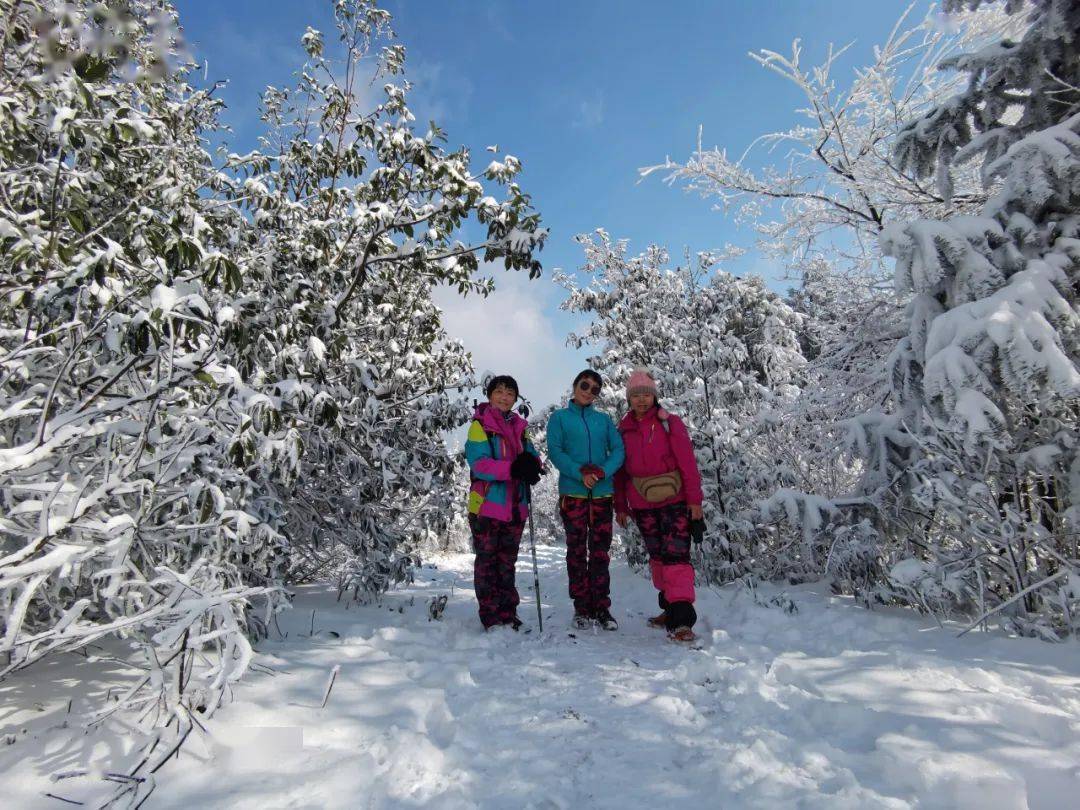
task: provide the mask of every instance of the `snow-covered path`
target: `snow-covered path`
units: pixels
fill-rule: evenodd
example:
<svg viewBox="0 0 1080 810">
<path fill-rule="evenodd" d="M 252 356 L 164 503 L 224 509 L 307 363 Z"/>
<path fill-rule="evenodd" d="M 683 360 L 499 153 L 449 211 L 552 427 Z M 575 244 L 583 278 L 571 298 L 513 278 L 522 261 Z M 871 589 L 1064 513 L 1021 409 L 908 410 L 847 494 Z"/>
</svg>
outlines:
<svg viewBox="0 0 1080 810">
<path fill-rule="evenodd" d="M 1080 683 L 1075 644 L 1056 647 L 1036 642 L 972 637 L 961 639 L 906 614 L 882 615 L 800 588 L 791 593 L 799 613 L 759 606 L 745 590 L 701 594 L 705 650 L 679 648 L 643 622 L 656 604 L 651 585 L 615 561 L 613 591 L 620 632 L 578 631 L 570 638 L 566 579 L 558 548 L 541 548 L 546 610 L 545 634 L 480 633 L 471 586 L 471 556 L 445 558 L 422 570 L 415 585 L 387 596 L 381 607 L 340 609 L 326 590 L 306 589 L 288 619 L 288 640 L 266 644 L 264 661 L 279 674 L 256 676 L 214 724 L 223 741 L 215 760 L 198 766 L 191 756 L 163 776 L 156 803 L 192 806 L 520 808 L 884 807 L 1059 808 L 1074 806 L 1080 791 Z M 450 592 L 454 593 L 442 621 L 427 621 L 430 595 Z M 333 666 L 340 671 L 325 709 L 318 709 Z M 524 558 L 518 572 L 523 595 L 532 579 Z M 528 600 L 520 614 L 535 625 L 535 604 Z M 305 639 L 314 609 L 316 638 Z"/>
<path fill-rule="evenodd" d="M 288 637 L 263 643 L 259 663 L 272 669 L 253 673 L 211 723 L 214 743 L 190 742 L 181 758 L 162 771 L 149 807 L 310 808 L 788 808 L 1063 808 L 1080 806 L 1080 665 L 1075 642 L 1063 645 L 973 635 L 957 640 L 954 633 L 900 612 L 869 612 L 805 586 L 787 591 L 799 612 L 763 605 L 777 592 L 735 588 L 699 594 L 703 650 L 680 648 L 643 623 L 655 606 L 654 590 L 619 559 L 613 563 L 614 612 L 623 625 L 618 633 L 569 631 L 570 610 L 560 549 L 541 548 L 546 632 L 483 634 L 476 619 L 469 555 L 446 556 L 420 570 L 416 584 L 387 595 L 380 606 L 344 608 L 326 588 L 303 588 L 281 625 Z M 519 565 L 523 617 L 536 624 L 525 555 Z M 454 590 L 442 621 L 428 621 L 427 601 Z M 325 708 L 319 708 L 333 668 L 341 667 Z M 36 793 L 19 805 L 56 807 Z"/>
</svg>

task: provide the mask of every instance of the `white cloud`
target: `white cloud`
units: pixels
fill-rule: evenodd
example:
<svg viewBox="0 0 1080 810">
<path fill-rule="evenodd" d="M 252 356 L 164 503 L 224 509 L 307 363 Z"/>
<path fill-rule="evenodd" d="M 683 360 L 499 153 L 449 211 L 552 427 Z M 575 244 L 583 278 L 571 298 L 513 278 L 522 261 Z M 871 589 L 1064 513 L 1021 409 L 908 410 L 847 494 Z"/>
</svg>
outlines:
<svg viewBox="0 0 1080 810">
<path fill-rule="evenodd" d="M 260 84 L 259 80 L 252 77 L 268 77 L 266 83 L 280 85 L 291 81 L 292 73 L 302 65 L 306 57 L 299 41 L 304 30 L 296 31 L 294 41 L 284 40 L 279 34 L 275 36 L 255 26 L 240 28 L 231 17 L 223 17 L 206 35 L 205 49 L 199 42 L 194 43 L 193 49 L 196 59 L 207 59 L 208 80 L 212 81 L 224 78 Z M 241 71 L 241 76 L 221 76 L 221 71 L 206 54 L 220 54 L 233 70 Z M 258 102 L 257 98 L 243 100 L 253 106 Z"/>
<path fill-rule="evenodd" d="M 598 127 L 603 123 L 605 114 L 603 95 L 598 90 L 592 98 L 579 100 L 577 108 L 576 116 L 572 122 L 573 127 L 590 129 Z"/>
<path fill-rule="evenodd" d="M 566 398 L 574 375 L 585 365 L 586 352 L 566 347 L 564 328 L 556 324 L 558 304 L 564 292 L 546 277 L 530 281 L 526 273 L 497 269 L 492 271 L 497 290 L 486 298 L 471 295 L 463 299 L 453 288 L 443 287 L 436 289 L 434 299 L 444 312 L 443 321 L 448 334 L 461 342 L 471 354 L 479 377 L 486 372 L 511 375 L 517 380 L 521 390 L 536 410 Z"/>
<path fill-rule="evenodd" d="M 474 90 L 472 82 L 462 74 L 444 70 L 444 66 L 440 62 L 411 57 L 406 64 L 405 76 L 414 87 L 410 97 L 410 108 L 421 122 L 432 120 L 441 125 L 448 121 L 467 119 Z"/>
<path fill-rule="evenodd" d="M 511 41 L 515 39 L 511 31 L 506 17 L 504 4 L 496 1 L 490 1 L 486 7 L 486 16 L 488 25 L 491 32 L 504 40 Z"/>
</svg>

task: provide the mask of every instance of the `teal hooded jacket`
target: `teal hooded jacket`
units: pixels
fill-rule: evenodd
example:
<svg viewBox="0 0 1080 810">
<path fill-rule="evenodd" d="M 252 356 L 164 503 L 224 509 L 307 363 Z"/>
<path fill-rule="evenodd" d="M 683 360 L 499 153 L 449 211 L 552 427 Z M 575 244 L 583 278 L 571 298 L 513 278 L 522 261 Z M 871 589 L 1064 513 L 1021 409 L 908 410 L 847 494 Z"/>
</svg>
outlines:
<svg viewBox="0 0 1080 810">
<path fill-rule="evenodd" d="M 585 498 L 591 491 L 584 485 L 580 469 L 583 465 L 594 464 L 603 469 L 605 476 L 591 490 L 593 497 L 613 496 L 615 472 L 622 466 L 625 456 L 623 441 L 611 418 L 591 405 L 583 407 L 570 400 L 567 406 L 554 412 L 549 419 L 547 427 L 547 449 L 549 458 L 559 472 L 559 494 Z"/>
</svg>

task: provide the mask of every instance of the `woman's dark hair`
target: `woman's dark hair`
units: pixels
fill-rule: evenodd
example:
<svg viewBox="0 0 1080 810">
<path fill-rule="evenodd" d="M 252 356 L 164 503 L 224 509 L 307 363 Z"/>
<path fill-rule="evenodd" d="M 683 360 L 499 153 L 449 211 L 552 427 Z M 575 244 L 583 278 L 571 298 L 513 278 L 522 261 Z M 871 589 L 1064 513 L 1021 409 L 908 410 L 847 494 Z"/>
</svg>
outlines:
<svg viewBox="0 0 1080 810">
<path fill-rule="evenodd" d="M 589 369 L 585 369 L 577 374 L 573 382 L 573 388 L 576 388 L 579 382 L 583 379 L 588 378 L 594 381 L 597 385 L 602 387 L 603 383 L 601 376 L 596 371 Z"/>
<path fill-rule="evenodd" d="M 512 376 L 506 375 L 499 375 L 491 378 L 486 385 L 486 395 L 489 399 L 497 387 L 502 386 L 512 389 L 516 397 L 520 396 L 518 384 Z"/>
</svg>

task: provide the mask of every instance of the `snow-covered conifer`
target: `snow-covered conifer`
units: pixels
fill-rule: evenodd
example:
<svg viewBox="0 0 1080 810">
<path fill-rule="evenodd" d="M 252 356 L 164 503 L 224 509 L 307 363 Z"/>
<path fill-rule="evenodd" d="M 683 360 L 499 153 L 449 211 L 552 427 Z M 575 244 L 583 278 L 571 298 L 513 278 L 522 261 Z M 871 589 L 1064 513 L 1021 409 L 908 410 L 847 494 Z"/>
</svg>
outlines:
<svg viewBox="0 0 1080 810">
<path fill-rule="evenodd" d="M 951 97 L 963 79 L 936 69 L 943 59 L 1023 28 L 1023 22 L 993 6 L 965 13 L 945 26 L 936 11 L 914 21 L 909 7 L 884 42 L 874 49 L 873 58 L 844 80 L 839 69 L 849 49 L 829 47 L 821 63 L 807 64 L 808 47 L 796 39 L 789 55 L 765 48 L 751 55 L 759 64 L 795 86 L 806 103 L 795 111 L 799 121 L 788 129 L 757 138 L 743 151 L 698 147 L 684 164 L 669 160 L 642 173 L 662 172 L 668 180 L 708 199 L 756 232 L 758 248 L 785 270 L 796 286 L 790 303 L 805 316 L 799 336 L 808 362 L 802 392 L 778 426 L 786 435 L 785 446 L 799 448 L 798 457 L 790 462 L 797 489 L 825 498 L 841 497 L 855 483 L 858 473 L 842 451 L 844 432 L 837 423 L 882 405 L 891 390 L 886 359 L 905 332 L 907 294 L 896 291 L 877 239 L 887 224 L 915 217 L 938 217 L 954 211 L 974 213 L 989 194 L 979 183 L 977 164 L 956 174 L 951 199 L 893 159 L 893 148 L 905 122 Z"/>
<path fill-rule="evenodd" d="M 872 470 L 906 470 L 906 490 L 925 516 L 924 542 L 912 555 L 932 563 L 925 578 L 946 584 L 953 602 L 1009 616 L 1016 627 L 1049 635 L 1075 628 L 1076 535 L 1080 527 L 1080 447 L 1076 430 L 1080 413 L 1080 2 L 1072 0 L 1009 3 L 1009 12 L 1026 17 L 1029 26 L 1019 40 L 1006 39 L 950 59 L 942 65 L 966 76 L 966 85 L 952 98 L 907 124 L 895 148 L 900 164 L 922 178 L 933 176 L 943 197 L 953 194 L 955 173 L 976 162 L 990 197 L 976 214 L 894 223 L 882 235 L 882 249 L 896 260 L 896 285 L 911 296 L 909 332 L 892 355 L 896 410 L 862 431 Z M 904 452 L 883 458 L 883 431 L 891 432 Z M 976 1 L 945 3 L 951 11 L 983 5 Z"/>
</svg>

